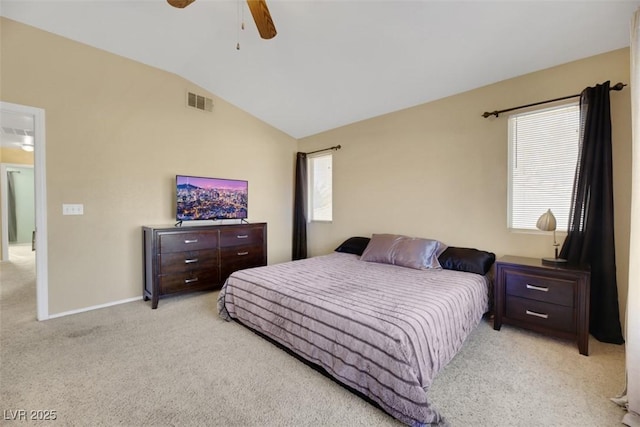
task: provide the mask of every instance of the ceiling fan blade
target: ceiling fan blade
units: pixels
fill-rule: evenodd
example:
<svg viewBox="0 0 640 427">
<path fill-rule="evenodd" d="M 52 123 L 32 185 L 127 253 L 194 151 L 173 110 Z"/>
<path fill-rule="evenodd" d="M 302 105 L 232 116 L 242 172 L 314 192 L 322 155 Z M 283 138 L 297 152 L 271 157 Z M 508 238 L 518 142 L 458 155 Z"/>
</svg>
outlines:
<svg viewBox="0 0 640 427">
<path fill-rule="evenodd" d="M 196 0 L 167 0 L 168 3 L 172 6 L 178 8 L 184 8 Z"/>
<path fill-rule="evenodd" d="M 264 39 L 271 39 L 277 34 L 275 26 L 272 19 L 265 0 L 246 0 L 260 35 Z"/>
</svg>

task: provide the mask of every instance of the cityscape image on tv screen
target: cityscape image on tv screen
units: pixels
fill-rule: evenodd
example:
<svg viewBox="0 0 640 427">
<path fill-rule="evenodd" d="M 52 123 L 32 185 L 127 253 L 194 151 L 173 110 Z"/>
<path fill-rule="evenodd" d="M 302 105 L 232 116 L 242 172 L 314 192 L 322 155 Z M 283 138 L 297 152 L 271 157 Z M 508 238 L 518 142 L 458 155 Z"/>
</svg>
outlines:
<svg viewBox="0 0 640 427">
<path fill-rule="evenodd" d="M 248 181 L 238 180 L 199 177 L 176 175 L 176 192 L 177 200 L 176 219 L 180 221 L 198 220 L 247 219 L 248 199 Z"/>
</svg>

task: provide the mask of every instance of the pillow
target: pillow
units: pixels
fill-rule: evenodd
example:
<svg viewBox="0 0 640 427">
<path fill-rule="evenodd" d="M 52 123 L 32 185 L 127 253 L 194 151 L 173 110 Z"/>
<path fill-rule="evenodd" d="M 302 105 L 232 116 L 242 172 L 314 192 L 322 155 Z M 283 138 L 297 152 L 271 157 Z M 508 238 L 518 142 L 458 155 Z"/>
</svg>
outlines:
<svg viewBox="0 0 640 427">
<path fill-rule="evenodd" d="M 370 241 L 370 238 L 364 237 L 351 237 L 343 242 L 339 247 L 335 249 L 335 252 L 339 252 L 353 254 L 361 256 Z"/>
<path fill-rule="evenodd" d="M 439 256 L 439 262 L 443 269 L 454 270 L 486 275 L 495 261 L 495 254 L 488 252 L 471 248 L 449 247 Z"/>
<path fill-rule="evenodd" d="M 373 234 L 371 239 L 364 251 L 361 257 L 363 261 L 393 264 L 394 254 L 394 248 L 398 241 L 405 236 L 401 236 L 392 234 Z"/>
<path fill-rule="evenodd" d="M 437 255 L 440 242 L 435 240 L 419 238 L 406 238 L 399 241 L 395 249 L 395 255 L 394 264 L 417 269 L 437 269 L 441 268 Z"/>
<path fill-rule="evenodd" d="M 448 247 L 447 245 L 439 241 L 437 241 L 438 244 L 435 255 L 439 258 L 440 256 Z"/>
<path fill-rule="evenodd" d="M 361 257 L 362 261 L 383 263 L 402 266 L 417 269 L 441 268 L 437 256 L 437 251 L 440 245 L 438 241 L 429 239 L 415 238 L 400 235 L 388 234 L 374 234 Z"/>
</svg>

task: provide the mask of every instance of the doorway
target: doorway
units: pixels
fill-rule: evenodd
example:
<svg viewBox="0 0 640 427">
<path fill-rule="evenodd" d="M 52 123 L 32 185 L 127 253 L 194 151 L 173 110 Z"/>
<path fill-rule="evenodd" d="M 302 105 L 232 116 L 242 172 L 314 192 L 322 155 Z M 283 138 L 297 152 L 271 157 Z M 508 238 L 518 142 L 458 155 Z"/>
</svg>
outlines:
<svg viewBox="0 0 640 427">
<path fill-rule="evenodd" d="M 35 191 L 34 170 L 33 163 L 29 164 L 20 164 L 0 163 L 0 171 L 2 206 L 2 260 L 11 260 L 11 248 L 18 245 L 23 246 L 30 245 L 35 250 L 34 244 L 35 230 Z"/>
<path fill-rule="evenodd" d="M 2 258 L 3 262 L 10 262 L 9 239 L 9 226 L 12 221 L 9 220 L 9 174 L 13 172 L 13 178 L 20 174 L 25 174 L 17 180 L 22 187 L 21 192 L 25 190 L 26 175 L 33 173 L 33 184 L 32 193 L 22 194 L 24 198 L 32 197 L 33 202 L 34 222 L 26 225 L 24 218 L 19 237 L 17 225 L 15 238 L 21 240 L 28 240 L 28 228 L 32 228 L 31 234 L 32 244 L 35 251 L 35 264 L 37 311 L 36 316 L 39 321 L 49 319 L 48 300 L 47 231 L 46 208 L 45 133 L 45 113 L 43 109 L 0 101 L 0 119 L 1 131 L 0 146 L 2 153 L 0 168 L 0 194 L 2 198 L 2 225 L 1 230 Z M 21 161 L 17 163 L 10 161 L 20 157 L 19 150 L 33 150 L 33 160 L 32 165 L 28 165 Z M 11 151 L 17 147 L 18 152 Z M 27 203 L 23 201 L 21 208 Z"/>
</svg>

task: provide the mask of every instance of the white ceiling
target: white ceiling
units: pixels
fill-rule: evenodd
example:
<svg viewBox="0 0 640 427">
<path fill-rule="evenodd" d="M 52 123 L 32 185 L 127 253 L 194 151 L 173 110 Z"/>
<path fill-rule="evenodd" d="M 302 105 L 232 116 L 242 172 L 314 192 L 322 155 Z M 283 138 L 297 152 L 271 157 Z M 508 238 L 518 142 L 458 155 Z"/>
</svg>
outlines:
<svg viewBox="0 0 640 427">
<path fill-rule="evenodd" d="M 198 0 L 185 9 L 175 9 L 162 0 L 121 0 L 63 1 L 0 0 L 0 15 L 180 75 L 297 139 L 368 118 L 427 102 L 530 72 L 627 46 L 631 15 L 640 5 L 640 0 L 501 1 L 413 0 L 267 0 L 278 34 L 273 40 L 260 39 L 245 0 Z M 242 14 L 246 23 L 244 32 L 238 29 Z"/>
</svg>

